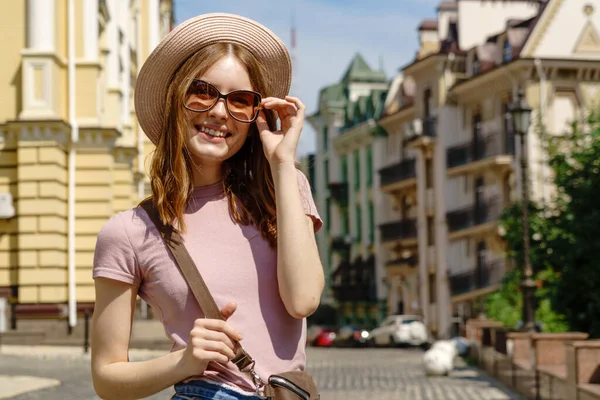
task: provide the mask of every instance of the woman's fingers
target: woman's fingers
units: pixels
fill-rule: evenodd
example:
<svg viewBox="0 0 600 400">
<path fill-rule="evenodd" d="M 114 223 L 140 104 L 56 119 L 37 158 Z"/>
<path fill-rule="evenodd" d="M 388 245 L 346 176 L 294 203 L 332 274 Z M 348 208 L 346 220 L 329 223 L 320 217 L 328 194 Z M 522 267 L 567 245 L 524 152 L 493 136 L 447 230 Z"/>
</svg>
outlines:
<svg viewBox="0 0 600 400">
<path fill-rule="evenodd" d="M 221 354 L 225 356 L 229 361 L 235 357 L 235 352 L 225 343 L 221 341 L 215 340 L 210 340 L 206 338 L 196 337 L 192 339 L 192 344 L 195 351 L 210 352 L 216 352 Z"/>
</svg>

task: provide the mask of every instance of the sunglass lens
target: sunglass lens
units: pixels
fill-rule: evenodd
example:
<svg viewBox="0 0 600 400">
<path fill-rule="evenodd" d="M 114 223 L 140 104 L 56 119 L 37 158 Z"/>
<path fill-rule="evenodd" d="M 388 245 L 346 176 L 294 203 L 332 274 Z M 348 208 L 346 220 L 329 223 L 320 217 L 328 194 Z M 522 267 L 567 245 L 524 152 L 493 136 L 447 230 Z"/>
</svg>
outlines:
<svg viewBox="0 0 600 400">
<path fill-rule="evenodd" d="M 260 101 L 260 97 L 256 93 L 243 90 L 231 92 L 227 97 L 227 104 L 230 114 L 236 119 L 243 122 L 248 122 L 253 121 L 258 113 Z"/>
<path fill-rule="evenodd" d="M 218 92 L 215 87 L 206 82 L 198 80 L 194 80 L 188 90 L 188 95 L 186 103 L 186 106 L 190 109 L 198 111 L 205 111 L 212 107 L 218 98 Z"/>
</svg>

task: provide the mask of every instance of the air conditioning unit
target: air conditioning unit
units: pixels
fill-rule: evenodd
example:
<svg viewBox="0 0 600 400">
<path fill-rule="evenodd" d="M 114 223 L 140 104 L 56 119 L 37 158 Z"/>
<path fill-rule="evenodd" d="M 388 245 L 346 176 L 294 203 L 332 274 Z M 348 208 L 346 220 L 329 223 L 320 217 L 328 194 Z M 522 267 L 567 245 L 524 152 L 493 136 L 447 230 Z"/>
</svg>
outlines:
<svg viewBox="0 0 600 400">
<path fill-rule="evenodd" d="M 13 198 L 11 193 L 6 192 L 4 193 L 0 193 L 0 219 L 9 219 L 15 216 L 15 209 L 13 203 Z"/>
</svg>

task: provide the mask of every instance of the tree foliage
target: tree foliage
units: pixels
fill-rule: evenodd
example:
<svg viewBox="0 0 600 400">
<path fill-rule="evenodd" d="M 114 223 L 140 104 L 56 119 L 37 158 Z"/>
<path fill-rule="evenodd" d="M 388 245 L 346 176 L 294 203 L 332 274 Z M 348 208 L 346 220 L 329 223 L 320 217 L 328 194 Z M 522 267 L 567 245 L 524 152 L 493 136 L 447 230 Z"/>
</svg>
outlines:
<svg viewBox="0 0 600 400">
<path fill-rule="evenodd" d="M 569 132 L 551 137 L 544 142 L 553 176 L 555 194 L 543 205 L 533 203 L 529 204 L 531 241 L 530 256 L 538 286 L 536 319 L 543 324 L 544 332 L 571 330 L 587 332 L 594 337 L 600 337 L 600 133 L 600 111 L 589 112 L 585 123 L 574 123 Z M 523 245 L 521 223 L 521 204 L 514 204 L 505 210 L 501 218 L 509 255 L 515 262 L 516 269 L 507 275 L 499 291 L 488 298 L 486 309 L 488 315 L 503 322 L 513 328 L 521 318 L 521 294 L 519 288 L 523 262 Z"/>
</svg>

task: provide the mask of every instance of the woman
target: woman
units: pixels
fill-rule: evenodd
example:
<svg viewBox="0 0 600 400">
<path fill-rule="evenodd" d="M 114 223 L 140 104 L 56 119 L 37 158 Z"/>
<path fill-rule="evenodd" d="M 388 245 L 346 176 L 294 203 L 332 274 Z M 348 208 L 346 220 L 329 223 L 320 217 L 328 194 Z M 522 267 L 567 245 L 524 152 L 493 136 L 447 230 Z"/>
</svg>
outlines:
<svg viewBox="0 0 600 400">
<path fill-rule="evenodd" d="M 273 373 L 305 369 L 305 318 L 317 308 L 325 280 L 314 234 L 322 226 L 305 176 L 295 168 L 295 154 L 306 107 L 296 98 L 286 96 L 291 82 L 290 56 L 282 41 L 261 24 L 231 14 L 207 14 L 185 21 L 165 37 L 146 61 L 136 83 L 135 104 L 140 126 L 156 146 L 151 167 L 152 200 L 163 222 L 179 231 L 191 256 L 227 322 L 205 318 L 155 226 L 141 207 L 116 214 L 99 232 L 94 261 L 96 300 L 92 332 L 92 371 L 94 386 L 99 396 L 106 399 L 134 399 L 146 397 L 175 385 L 175 399 L 257 399 L 251 378 L 232 364 L 234 340 L 239 340 L 256 361 L 256 372 L 265 381 Z M 129 362 L 128 345 L 137 295 L 149 302 L 174 344 L 170 354 L 147 361 Z"/>
</svg>

